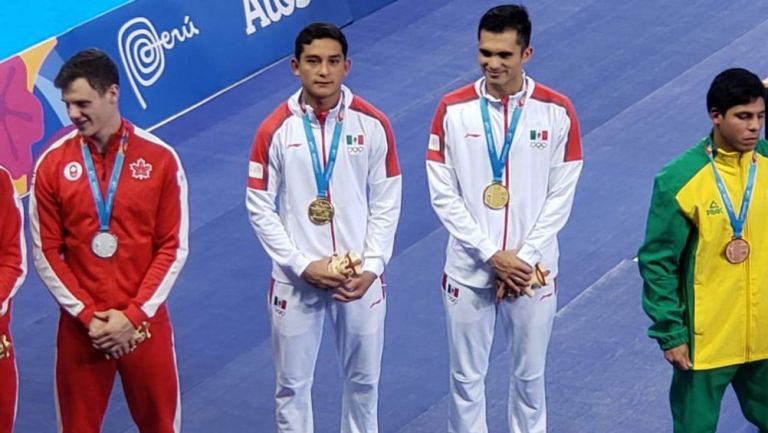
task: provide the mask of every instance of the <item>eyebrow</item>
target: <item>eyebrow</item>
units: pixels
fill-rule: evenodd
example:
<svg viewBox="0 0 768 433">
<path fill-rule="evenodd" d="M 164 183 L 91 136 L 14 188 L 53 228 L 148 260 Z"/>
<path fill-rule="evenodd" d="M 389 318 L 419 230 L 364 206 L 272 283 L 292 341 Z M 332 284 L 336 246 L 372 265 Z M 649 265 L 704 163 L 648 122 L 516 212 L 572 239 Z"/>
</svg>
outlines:
<svg viewBox="0 0 768 433">
<path fill-rule="evenodd" d="M 314 54 L 307 54 L 305 57 L 308 59 L 320 59 L 323 57 L 322 56 Z M 328 56 L 329 59 L 339 59 L 343 58 L 343 55 L 341 54 L 336 54 Z"/>
</svg>

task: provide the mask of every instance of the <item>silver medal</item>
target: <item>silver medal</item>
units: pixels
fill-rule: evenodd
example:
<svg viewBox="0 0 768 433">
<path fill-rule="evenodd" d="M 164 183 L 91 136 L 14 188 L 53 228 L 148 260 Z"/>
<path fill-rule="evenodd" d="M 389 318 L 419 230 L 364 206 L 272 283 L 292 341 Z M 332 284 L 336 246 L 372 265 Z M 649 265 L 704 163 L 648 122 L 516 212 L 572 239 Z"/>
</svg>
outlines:
<svg viewBox="0 0 768 433">
<path fill-rule="evenodd" d="M 95 255 L 101 258 L 111 258 L 115 253 L 117 251 L 118 245 L 117 237 L 111 233 L 103 231 L 96 234 L 92 241 L 91 247 Z"/>
</svg>

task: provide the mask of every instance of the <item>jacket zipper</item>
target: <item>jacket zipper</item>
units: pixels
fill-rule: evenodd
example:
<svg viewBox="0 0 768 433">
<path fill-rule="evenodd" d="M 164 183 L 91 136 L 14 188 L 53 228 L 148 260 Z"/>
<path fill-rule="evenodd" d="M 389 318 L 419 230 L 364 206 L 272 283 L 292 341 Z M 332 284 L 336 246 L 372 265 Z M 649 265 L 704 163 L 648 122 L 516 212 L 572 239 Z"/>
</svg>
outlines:
<svg viewBox="0 0 768 433">
<path fill-rule="evenodd" d="M 749 362 L 751 357 L 751 318 L 750 314 L 751 296 L 750 266 L 751 258 L 751 253 L 745 263 L 746 297 L 745 309 L 746 311 L 745 317 L 746 325 L 745 323 L 746 333 L 746 361 Z M 742 153 L 739 157 L 739 163 L 740 183 L 742 186 L 742 191 L 746 186 L 744 183 L 744 173 L 743 162 L 744 154 Z M 746 222 L 746 216 L 743 235 L 745 239 L 749 240 L 748 231 L 748 226 Z"/>
<path fill-rule="evenodd" d="M 508 112 L 509 98 L 505 96 L 502 100 L 504 118 L 503 125 L 503 131 L 502 140 L 505 140 L 508 132 Z M 502 250 L 506 250 L 507 248 L 508 231 L 509 211 L 509 200 L 505 206 L 505 213 L 504 228 L 502 242 Z M 505 165 L 505 187 L 509 188 L 508 187 L 509 183 L 509 164 L 507 159 L 507 163 Z"/>
<path fill-rule="evenodd" d="M 327 166 L 326 142 L 325 131 L 325 126 L 327 118 L 327 115 L 323 116 L 322 120 L 318 119 L 318 122 L 320 126 L 322 144 L 323 152 L 323 164 L 324 170 Z M 332 248 L 332 252 L 334 255 L 337 253 L 336 248 L 335 235 L 334 222 L 334 218 L 332 218 L 329 224 L 331 234 Z M 330 180 L 326 192 L 328 201 L 332 203 L 331 197 L 330 184 Z"/>
</svg>

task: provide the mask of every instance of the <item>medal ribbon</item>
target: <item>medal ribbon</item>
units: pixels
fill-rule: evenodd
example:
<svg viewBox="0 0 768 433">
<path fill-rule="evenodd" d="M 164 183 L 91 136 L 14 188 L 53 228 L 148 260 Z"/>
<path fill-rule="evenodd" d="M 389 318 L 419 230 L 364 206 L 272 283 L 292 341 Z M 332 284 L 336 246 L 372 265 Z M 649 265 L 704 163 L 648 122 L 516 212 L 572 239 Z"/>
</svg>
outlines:
<svg viewBox="0 0 768 433">
<path fill-rule="evenodd" d="M 752 155 L 748 177 L 746 186 L 741 204 L 740 213 L 737 218 L 732 202 L 729 197 L 725 184 L 720 175 L 714 160 L 711 140 L 706 146 L 706 152 L 713 170 L 716 184 L 727 211 L 732 229 L 734 234 L 734 238 L 741 238 L 752 196 L 757 170 L 757 155 L 755 150 Z"/>
<path fill-rule="evenodd" d="M 124 150 L 128 137 L 128 132 L 127 127 L 123 126 L 124 130 L 120 140 L 120 146 L 113 166 L 110 180 L 108 185 L 106 201 L 103 199 L 98 181 L 94 164 L 90 151 L 84 140 L 81 142 L 81 148 L 91 189 L 98 214 L 101 232 L 108 232 L 115 195 L 120 176 L 125 154 Z"/>
<path fill-rule="evenodd" d="M 497 156 L 496 147 L 492 129 L 488 107 L 488 100 L 484 97 L 480 97 L 480 105 L 487 146 L 492 170 L 494 183 L 501 183 L 504 168 L 507 163 L 514 135 L 520 119 L 525 96 L 523 95 L 513 111 L 504 141 L 500 156 Z"/>
<path fill-rule="evenodd" d="M 336 120 L 336 124 L 334 129 L 331 147 L 325 169 L 323 169 L 319 156 L 316 140 L 312 131 L 309 113 L 305 112 L 303 119 L 305 133 L 307 138 L 311 156 L 316 185 L 318 190 L 317 197 L 321 199 L 327 199 L 327 191 L 335 164 L 342 130 L 344 104 L 342 102 L 340 110 Z"/>
</svg>

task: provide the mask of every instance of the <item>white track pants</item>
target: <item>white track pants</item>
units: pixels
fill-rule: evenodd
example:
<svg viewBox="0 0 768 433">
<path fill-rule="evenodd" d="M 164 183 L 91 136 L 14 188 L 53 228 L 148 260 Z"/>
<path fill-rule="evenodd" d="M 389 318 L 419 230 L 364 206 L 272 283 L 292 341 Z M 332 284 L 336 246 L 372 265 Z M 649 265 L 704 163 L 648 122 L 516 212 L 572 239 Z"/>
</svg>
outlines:
<svg viewBox="0 0 768 433">
<path fill-rule="evenodd" d="M 319 290 L 307 284 L 292 285 L 274 281 L 269 292 L 269 306 L 272 331 L 273 354 L 276 370 L 276 407 L 277 431 L 281 433 L 310 433 L 314 432 L 311 393 L 316 361 L 321 341 L 324 321 L 327 313 L 332 323 L 344 381 L 341 420 L 341 433 L 374 433 L 378 431 L 377 413 L 379 380 L 384 337 L 384 320 L 386 312 L 386 300 L 381 281 L 377 278 L 362 299 L 349 303 L 343 303 L 333 300 L 329 292 Z"/>
<path fill-rule="evenodd" d="M 509 432 L 518 433 L 546 433 L 545 365 L 546 355 L 556 308 L 556 292 L 553 284 L 537 289 L 534 298 L 523 297 L 495 305 L 495 290 L 488 288 L 469 288 L 445 276 L 443 280 L 443 302 L 446 313 L 450 359 L 450 373 L 449 433 L 487 433 L 485 389 L 484 381 L 488 368 L 496 318 L 500 316 L 507 335 L 507 347 L 510 360 L 508 410 Z"/>
</svg>

